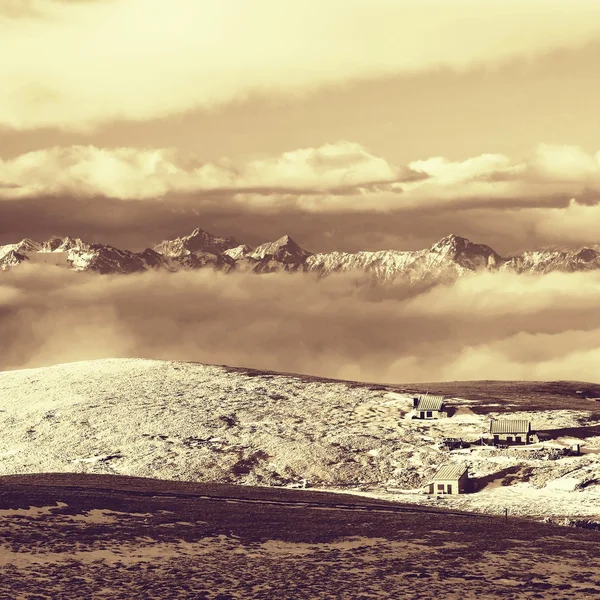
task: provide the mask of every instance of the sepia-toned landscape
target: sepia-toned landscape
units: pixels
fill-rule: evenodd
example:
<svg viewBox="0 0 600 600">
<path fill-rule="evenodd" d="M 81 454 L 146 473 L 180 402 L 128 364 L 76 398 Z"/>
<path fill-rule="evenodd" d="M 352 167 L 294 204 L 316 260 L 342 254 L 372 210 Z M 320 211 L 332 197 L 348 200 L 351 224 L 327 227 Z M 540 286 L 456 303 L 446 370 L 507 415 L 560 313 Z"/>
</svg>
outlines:
<svg viewBox="0 0 600 600">
<path fill-rule="evenodd" d="M 7 477 L 0 480 L 0 527 L 2 543 L 0 591 L 9 598 L 171 598 L 221 599 L 252 598 L 462 598 L 595 598 L 600 592 L 600 541 L 597 533 L 518 520 L 422 509 L 399 504 L 352 499 L 331 494 L 221 485 L 189 484 L 110 476 L 40 475 Z"/>
<path fill-rule="evenodd" d="M 216 600 L 533 598 L 569 600 L 600 597 L 600 148 L 600 78 L 600 3 L 592 0 L 174 0 L 1 0 L 0 13 L 0 600 L 166 599 Z"/>
</svg>

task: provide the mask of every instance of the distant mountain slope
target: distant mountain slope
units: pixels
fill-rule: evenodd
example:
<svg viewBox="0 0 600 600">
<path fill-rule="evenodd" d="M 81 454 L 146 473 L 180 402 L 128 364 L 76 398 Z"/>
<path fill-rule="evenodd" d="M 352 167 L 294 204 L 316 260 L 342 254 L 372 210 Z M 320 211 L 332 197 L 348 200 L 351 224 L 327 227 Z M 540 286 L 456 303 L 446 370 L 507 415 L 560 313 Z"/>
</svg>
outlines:
<svg viewBox="0 0 600 600">
<path fill-rule="evenodd" d="M 78 238 L 53 238 L 42 243 L 29 239 L 0 247 L 0 270 L 12 269 L 25 262 L 58 265 L 75 271 L 92 271 L 104 274 L 123 274 L 155 270 L 175 271 L 200 269 L 208 267 L 225 272 L 235 271 L 261 273 L 270 273 L 279 271 L 310 272 L 323 276 L 335 273 L 366 273 L 373 283 L 388 283 L 399 279 L 412 282 L 423 281 L 446 281 L 471 273 L 505 271 L 519 273 L 573 272 L 600 269 L 600 249 L 595 247 L 530 251 L 515 256 L 503 257 L 486 245 L 474 243 L 452 233 L 426 249 L 410 251 L 389 250 L 379 251 L 312 253 L 301 247 L 288 235 L 252 248 L 233 237 L 217 237 L 197 227 L 191 234 L 172 240 L 165 240 L 154 247 L 137 253 L 97 243 L 90 244 Z"/>
</svg>

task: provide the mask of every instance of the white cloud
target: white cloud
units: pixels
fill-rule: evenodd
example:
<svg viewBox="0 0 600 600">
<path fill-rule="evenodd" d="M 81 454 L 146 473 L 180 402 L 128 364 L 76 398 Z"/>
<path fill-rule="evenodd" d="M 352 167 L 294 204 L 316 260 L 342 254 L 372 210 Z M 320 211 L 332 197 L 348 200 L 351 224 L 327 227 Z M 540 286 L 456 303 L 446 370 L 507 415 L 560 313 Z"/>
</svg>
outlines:
<svg viewBox="0 0 600 600">
<path fill-rule="evenodd" d="M 302 149 L 285 153 L 280 156 L 256 159 L 237 165 L 226 159 L 201 164 L 192 157 L 183 157 L 171 149 L 142 150 L 131 148 L 103 149 L 90 146 L 57 147 L 28 153 L 7 161 L 0 161 L 0 198 L 25 198 L 45 194 L 69 194 L 87 196 L 103 196 L 130 199 L 156 198 L 171 193 L 190 193 L 208 190 L 241 192 L 246 196 L 256 190 L 267 197 L 281 190 L 292 192 L 326 192 L 383 182 L 393 182 L 411 175 L 406 168 L 393 166 L 383 159 L 370 153 L 360 145 L 344 141 L 317 148 Z"/>
<path fill-rule="evenodd" d="M 92 2 L 58 2 L 51 0 L 34 0 L 25 5 L 12 2 L 0 8 L 0 52 L 11 59 L 0 61 L 0 124 L 19 129 L 46 127 L 85 130 L 116 119 L 147 120 L 200 107 L 209 108 L 244 97 L 250 93 L 284 94 L 309 92 L 320 86 L 442 66 L 460 69 L 476 64 L 493 64 L 517 56 L 532 57 L 556 48 L 586 43 L 599 33 L 600 5 L 594 0 L 563 3 L 538 0 L 457 0 L 448 3 L 435 0 L 305 0 L 296 3 L 271 0 L 99 0 Z"/>
<path fill-rule="evenodd" d="M 224 158 L 204 163 L 171 149 L 99 148 L 92 146 L 57 147 L 28 153 L 0 163 L 0 199 L 30 198 L 43 195 L 68 194 L 74 196 L 132 199 L 156 199 L 176 194 L 190 195 L 201 208 L 204 193 L 210 193 L 220 201 L 263 209 L 292 208 L 309 212 L 344 212 L 426 210 L 434 208 L 541 209 L 559 207 L 569 212 L 569 221 L 586 225 L 600 199 L 600 153 L 592 155 L 577 147 L 540 145 L 529 159 L 517 160 L 498 154 L 485 154 L 460 161 L 452 161 L 439 157 L 411 162 L 407 165 L 395 165 L 358 144 L 344 141 L 315 148 L 308 148 L 237 162 Z M 539 218 L 540 227 L 557 226 L 556 218 L 548 212 Z M 589 211 L 582 208 L 584 204 L 591 205 Z"/>
</svg>

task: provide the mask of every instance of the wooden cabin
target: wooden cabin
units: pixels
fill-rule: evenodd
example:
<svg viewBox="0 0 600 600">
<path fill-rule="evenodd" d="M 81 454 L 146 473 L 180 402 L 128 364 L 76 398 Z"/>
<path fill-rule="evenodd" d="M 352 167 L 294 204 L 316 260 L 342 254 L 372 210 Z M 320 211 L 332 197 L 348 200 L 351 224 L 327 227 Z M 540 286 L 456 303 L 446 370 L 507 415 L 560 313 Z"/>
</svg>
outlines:
<svg viewBox="0 0 600 600">
<path fill-rule="evenodd" d="M 526 420 L 508 419 L 492 419 L 490 422 L 490 430 L 489 435 L 494 445 L 500 444 L 517 445 L 525 445 L 532 442 L 533 434 L 531 430 L 531 422 Z"/>
<path fill-rule="evenodd" d="M 446 417 L 447 413 L 445 409 L 445 396 L 439 395 L 432 395 L 426 394 L 413 398 L 413 410 L 417 419 L 436 419 Z"/>
<path fill-rule="evenodd" d="M 428 493 L 434 495 L 451 495 L 462 494 L 466 492 L 468 487 L 468 467 L 463 464 L 450 463 L 443 466 L 435 473 L 432 479 L 428 484 Z"/>
</svg>

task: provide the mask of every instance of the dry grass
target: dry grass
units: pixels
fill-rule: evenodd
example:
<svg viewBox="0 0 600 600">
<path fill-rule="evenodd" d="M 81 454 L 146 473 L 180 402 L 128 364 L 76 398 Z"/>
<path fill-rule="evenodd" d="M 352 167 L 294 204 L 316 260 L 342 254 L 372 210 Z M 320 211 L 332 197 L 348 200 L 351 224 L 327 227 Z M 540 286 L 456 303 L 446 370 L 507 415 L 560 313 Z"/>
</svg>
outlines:
<svg viewBox="0 0 600 600">
<path fill-rule="evenodd" d="M 230 599 L 304 598 L 313 600 L 335 598 L 515 598 L 580 598 L 600 596 L 600 533 L 511 519 L 455 514 L 322 493 L 171 482 L 109 476 L 46 475 L 0 478 L 0 595 L 17 600 L 63 600 L 75 598 L 161 598 Z M 33 506 L 47 508 L 8 517 L 3 511 Z"/>
</svg>

